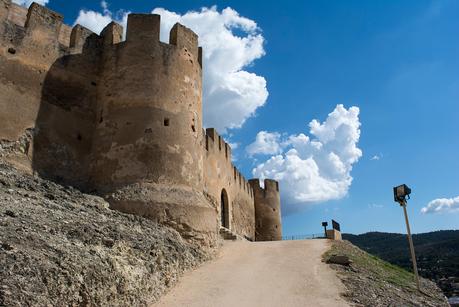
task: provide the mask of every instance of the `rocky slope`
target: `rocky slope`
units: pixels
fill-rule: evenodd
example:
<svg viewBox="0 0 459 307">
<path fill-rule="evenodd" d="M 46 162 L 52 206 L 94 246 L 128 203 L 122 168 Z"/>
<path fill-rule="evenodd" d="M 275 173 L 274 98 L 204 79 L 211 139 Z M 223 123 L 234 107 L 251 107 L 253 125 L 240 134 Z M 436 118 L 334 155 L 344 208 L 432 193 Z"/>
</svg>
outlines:
<svg viewBox="0 0 459 307">
<path fill-rule="evenodd" d="M 0 160 L 0 306 L 145 306 L 157 300 L 161 294 L 174 284 L 182 272 L 198 265 L 210 257 L 210 252 L 201 250 L 185 242 L 177 232 L 146 219 L 110 210 L 107 203 L 101 198 L 82 193 L 70 187 L 66 187 L 35 177 L 21 173 Z"/>
<path fill-rule="evenodd" d="M 426 233 L 414 234 L 413 238 L 416 254 L 419 273 L 424 277 L 436 282 L 447 297 L 459 297 L 459 230 L 446 230 Z M 384 260 L 411 271 L 412 267 L 406 234 L 375 232 L 370 232 L 358 235 L 347 234 L 343 234 L 343 238 L 351 242 L 360 248 Z"/>
<path fill-rule="evenodd" d="M 334 264 L 330 264 L 332 268 L 337 271 L 347 290 L 344 296 L 347 300 L 357 306 L 407 306 L 405 307 L 415 306 L 432 307 L 449 306 L 445 297 L 437 286 L 432 282 L 421 277 L 421 293 L 417 290 L 413 274 L 401 268 L 384 261 L 358 248 L 347 241 L 334 241 L 332 248 L 323 257 L 324 261 L 329 262 L 333 256 L 344 256 L 351 260 L 351 265 Z"/>
</svg>

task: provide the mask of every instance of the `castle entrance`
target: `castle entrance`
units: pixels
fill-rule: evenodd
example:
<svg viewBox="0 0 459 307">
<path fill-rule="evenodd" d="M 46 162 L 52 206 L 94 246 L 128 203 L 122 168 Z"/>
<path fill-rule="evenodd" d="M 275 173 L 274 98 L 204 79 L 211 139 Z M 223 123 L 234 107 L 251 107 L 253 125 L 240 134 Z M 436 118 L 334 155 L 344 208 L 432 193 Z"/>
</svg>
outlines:
<svg viewBox="0 0 459 307">
<path fill-rule="evenodd" d="M 229 229 L 229 204 L 227 192 L 224 188 L 221 193 L 221 226 L 222 226 Z"/>
</svg>

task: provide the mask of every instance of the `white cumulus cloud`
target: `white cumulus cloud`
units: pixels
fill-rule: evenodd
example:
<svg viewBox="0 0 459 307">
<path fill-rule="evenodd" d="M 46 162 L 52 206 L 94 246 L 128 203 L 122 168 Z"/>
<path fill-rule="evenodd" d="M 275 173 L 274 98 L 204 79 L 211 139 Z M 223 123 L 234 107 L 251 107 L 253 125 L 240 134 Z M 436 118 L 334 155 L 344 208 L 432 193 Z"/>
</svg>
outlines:
<svg viewBox="0 0 459 307">
<path fill-rule="evenodd" d="M 428 213 L 448 213 L 459 212 L 459 196 L 452 198 L 441 198 L 433 200 L 426 205 L 428 206 L 421 208 L 421 212 L 425 214 Z"/>
<path fill-rule="evenodd" d="M 260 131 L 257 135 L 255 141 L 246 148 L 247 153 L 251 156 L 258 154 L 277 154 L 281 152 L 282 148 L 280 143 L 280 139 L 281 135 L 277 132 L 272 133 L 265 131 Z"/>
<path fill-rule="evenodd" d="M 100 3 L 103 13 L 90 10 L 80 10 L 77 18 L 73 24 L 79 24 L 89 29 L 95 33 L 99 34 L 110 22 L 115 21 L 123 26 L 124 30 L 126 30 L 128 12 L 123 10 L 118 11 L 114 15 L 109 9 L 108 4 L 105 0 Z"/>
<path fill-rule="evenodd" d="M 13 0 L 12 2 L 22 6 L 28 7 L 34 2 L 38 3 L 39 4 L 45 6 L 48 2 L 49 4 L 49 0 Z"/>
<path fill-rule="evenodd" d="M 263 178 L 270 178 L 280 181 L 281 196 L 285 213 L 299 210 L 305 206 L 330 200 L 340 199 L 346 195 L 352 182 L 351 172 L 353 164 L 357 162 L 362 155 L 362 151 L 357 146 L 360 136 L 359 108 L 354 106 L 347 109 L 341 103 L 329 114 L 327 119 L 322 123 L 313 119 L 309 124 L 311 138 L 304 134 L 293 135 L 283 138 L 277 142 L 282 149 L 280 153 L 271 157 L 264 162 L 257 165 L 252 172 L 255 177 Z M 257 140 L 248 147 L 256 147 Z"/>
<path fill-rule="evenodd" d="M 192 29 L 199 37 L 199 43 L 203 48 L 203 115 L 205 127 L 214 127 L 221 133 L 225 133 L 228 129 L 241 127 L 248 118 L 254 115 L 256 110 L 266 103 L 268 95 L 265 78 L 254 73 L 247 71 L 247 67 L 253 65 L 254 61 L 265 54 L 263 46 L 264 40 L 261 31 L 253 20 L 240 16 L 238 12 L 228 7 L 220 11 L 214 6 L 210 8 L 203 8 L 199 11 L 190 11 L 182 15 L 162 8 L 154 8 L 151 13 L 161 15 L 161 41 L 168 42 L 170 30 L 176 21 Z M 107 2 L 101 1 L 102 12 L 81 10 L 75 22 L 84 26 L 98 34 L 110 22 L 114 20 L 121 24 L 126 30 L 127 16 L 126 10 L 114 14 L 110 11 Z"/>
</svg>

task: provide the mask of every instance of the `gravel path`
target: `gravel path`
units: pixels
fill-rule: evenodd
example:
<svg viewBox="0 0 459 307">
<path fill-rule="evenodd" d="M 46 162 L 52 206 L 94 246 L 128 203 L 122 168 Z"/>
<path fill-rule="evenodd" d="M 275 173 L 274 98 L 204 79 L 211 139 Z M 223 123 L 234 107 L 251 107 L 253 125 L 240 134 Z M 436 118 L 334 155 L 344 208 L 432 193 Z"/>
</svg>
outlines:
<svg viewBox="0 0 459 307">
<path fill-rule="evenodd" d="M 326 264 L 321 262 L 321 255 L 331 246 L 327 240 L 303 240 L 295 241 L 261 242 L 253 243 L 237 241 L 233 242 L 226 242 L 218 258 L 185 275 L 179 283 L 154 306 L 241 306 L 349 306 L 339 295 L 345 289 L 333 271 Z"/>
</svg>

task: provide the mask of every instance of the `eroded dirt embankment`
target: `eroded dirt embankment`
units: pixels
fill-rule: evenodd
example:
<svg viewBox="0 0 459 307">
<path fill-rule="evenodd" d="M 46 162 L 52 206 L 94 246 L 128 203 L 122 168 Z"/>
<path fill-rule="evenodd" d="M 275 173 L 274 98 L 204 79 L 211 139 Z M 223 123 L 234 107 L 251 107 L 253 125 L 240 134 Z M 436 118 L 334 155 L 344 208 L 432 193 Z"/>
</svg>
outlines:
<svg viewBox="0 0 459 307">
<path fill-rule="evenodd" d="M 346 288 L 346 292 L 342 295 L 355 306 L 367 306 L 371 307 L 384 306 L 431 307 L 449 306 L 445 297 L 435 283 L 421 277 L 421 292 L 417 290 L 413 273 L 391 264 L 365 252 L 347 241 L 334 241 L 331 249 L 323 255 L 324 261 L 331 262 L 331 256 L 343 256 L 352 262 L 348 265 L 332 263 L 330 265 L 338 274 Z"/>
<path fill-rule="evenodd" d="M 146 306 L 155 301 L 170 287 L 174 285 L 182 272 L 196 266 L 209 258 L 211 254 L 185 242 L 176 231 L 139 217 L 121 213 L 108 209 L 108 204 L 101 198 L 82 193 L 70 187 L 65 187 L 39 178 L 23 174 L 0 160 L 0 306 Z"/>
</svg>

